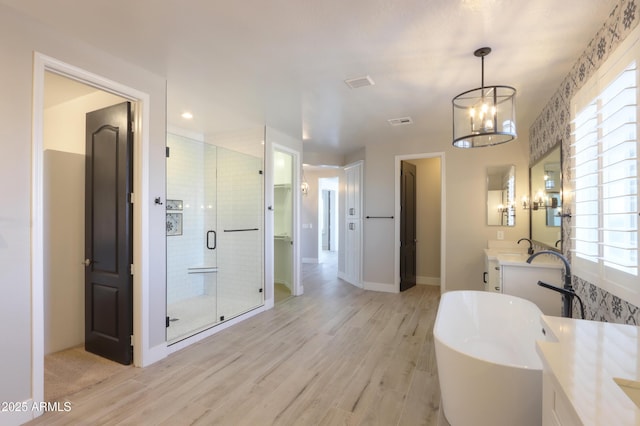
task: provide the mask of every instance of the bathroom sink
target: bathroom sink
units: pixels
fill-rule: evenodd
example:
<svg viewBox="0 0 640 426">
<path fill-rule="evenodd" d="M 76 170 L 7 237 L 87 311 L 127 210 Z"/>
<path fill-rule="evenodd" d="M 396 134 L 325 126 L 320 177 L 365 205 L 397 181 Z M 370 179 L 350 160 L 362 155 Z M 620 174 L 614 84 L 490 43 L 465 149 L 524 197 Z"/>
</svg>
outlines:
<svg viewBox="0 0 640 426">
<path fill-rule="evenodd" d="M 500 261 L 509 262 L 524 262 L 527 260 L 528 256 L 527 254 L 519 253 L 501 253 L 497 256 Z"/>
<path fill-rule="evenodd" d="M 613 378 L 614 381 L 625 393 L 634 403 L 640 409 L 640 382 L 626 379 L 618 378 Z"/>
</svg>

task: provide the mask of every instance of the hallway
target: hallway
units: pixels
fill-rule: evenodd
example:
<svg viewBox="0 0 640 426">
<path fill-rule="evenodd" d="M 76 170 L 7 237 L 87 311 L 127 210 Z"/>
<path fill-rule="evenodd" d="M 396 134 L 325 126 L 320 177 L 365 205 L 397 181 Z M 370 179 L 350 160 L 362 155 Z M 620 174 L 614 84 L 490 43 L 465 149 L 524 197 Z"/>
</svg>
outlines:
<svg viewBox="0 0 640 426">
<path fill-rule="evenodd" d="M 280 303 L 276 307 L 178 352 L 147 368 L 126 370 L 99 384 L 69 396 L 73 408 L 67 413 L 48 413 L 30 424 L 188 424 L 282 425 L 335 424 L 438 425 L 440 395 L 436 371 L 432 332 L 439 296 L 438 287 L 417 286 L 401 294 L 393 294 L 364 291 L 336 278 L 336 262 L 303 265 L 304 296 L 294 297 Z"/>
</svg>

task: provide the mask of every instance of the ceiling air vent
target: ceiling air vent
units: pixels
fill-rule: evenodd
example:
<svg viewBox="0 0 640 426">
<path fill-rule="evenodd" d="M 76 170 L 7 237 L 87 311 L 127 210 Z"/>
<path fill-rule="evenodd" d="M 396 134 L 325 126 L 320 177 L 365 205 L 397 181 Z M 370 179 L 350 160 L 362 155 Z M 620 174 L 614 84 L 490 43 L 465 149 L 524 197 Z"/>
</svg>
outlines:
<svg viewBox="0 0 640 426">
<path fill-rule="evenodd" d="M 390 125 L 395 126 L 399 126 L 412 124 L 413 122 L 411 117 L 401 117 L 403 118 L 399 118 L 389 119 L 388 121 Z"/>
<path fill-rule="evenodd" d="M 345 82 L 350 88 L 354 89 L 369 86 L 371 86 L 375 84 L 373 80 L 372 80 L 370 76 L 362 76 L 364 77 L 359 77 L 345 80 Z"/>
</svg>

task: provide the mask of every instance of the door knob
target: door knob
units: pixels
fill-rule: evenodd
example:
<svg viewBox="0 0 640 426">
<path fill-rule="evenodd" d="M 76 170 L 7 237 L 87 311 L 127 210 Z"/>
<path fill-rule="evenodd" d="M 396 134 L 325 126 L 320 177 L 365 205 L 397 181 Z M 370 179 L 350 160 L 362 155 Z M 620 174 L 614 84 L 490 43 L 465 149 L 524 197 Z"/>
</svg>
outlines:
<svg viewBox="0 0 640 426">
<path fill-rule="evenodd" d="M 92 262 L 90 259 L 85 259 L 82 263 L 86 266 L 90 266 Z"/>
</svg>

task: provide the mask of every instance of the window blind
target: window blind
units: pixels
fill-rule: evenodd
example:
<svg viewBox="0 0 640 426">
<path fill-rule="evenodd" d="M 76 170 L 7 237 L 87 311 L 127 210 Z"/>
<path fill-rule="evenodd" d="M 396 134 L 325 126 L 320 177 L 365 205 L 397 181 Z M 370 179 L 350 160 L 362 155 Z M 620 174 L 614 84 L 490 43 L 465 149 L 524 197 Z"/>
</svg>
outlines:
<svg viewBox="0 0 640 426">
<path fill-rule="evenodd" d="M 572 263 L 575 274 L 628 300 L 632 299 L 636 304 L 640 297 L 640 281 L 638 277 L 638 137 L 638 69 L 636 57 L 640 56 L 637 49 L 632 49 L 617 57 L 612 57 L 574 97 L 572 108 L 574 112 L 571 156 L 572 168 Z"/>
</svg>

